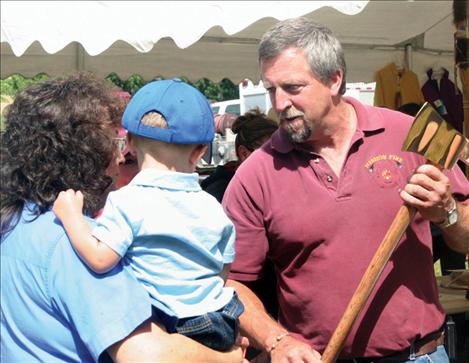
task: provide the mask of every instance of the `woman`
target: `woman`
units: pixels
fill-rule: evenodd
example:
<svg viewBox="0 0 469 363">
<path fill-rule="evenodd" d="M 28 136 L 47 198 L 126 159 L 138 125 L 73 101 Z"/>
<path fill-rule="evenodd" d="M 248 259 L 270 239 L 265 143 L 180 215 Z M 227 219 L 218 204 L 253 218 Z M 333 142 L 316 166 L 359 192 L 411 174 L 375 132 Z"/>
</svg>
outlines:
<svg viewBox="0 0 469 363">
<path fill-rule="evenodd" d="M 55 218 L 50 208 L 59 192 L 70 188 L 82 191 L 85 196 L 85 208 L 89 217 L 93 217 L 102 206 L 105 195 L 112 186 L 117 173 L 117 163 L 123 160 L 117 136 L 122 112 L 121 103 L 111 90 L 90 76 L 81 74 L 61 80 L 50 80 L 29 87 L 18 95 L 6 113 L 7 127 L 1 138 L 1 153 L 2 157 L 0 194 L 2 219 L 1 224 L 1 322 L 2 338 L 1 343 L 2 361 L 46 361 L 89 362 L 110 356 L 114 361 L 242 361 L 240 347 L 228 353 L 215 352 L 187 338 L 176 334 L 168 335 L 151 321 L 151 305 L 145 292 L 127 270 L 120 265 L 105 275 L 96 275 L 85 266 L 74 252 L 61 224 Z"/>
</svg>

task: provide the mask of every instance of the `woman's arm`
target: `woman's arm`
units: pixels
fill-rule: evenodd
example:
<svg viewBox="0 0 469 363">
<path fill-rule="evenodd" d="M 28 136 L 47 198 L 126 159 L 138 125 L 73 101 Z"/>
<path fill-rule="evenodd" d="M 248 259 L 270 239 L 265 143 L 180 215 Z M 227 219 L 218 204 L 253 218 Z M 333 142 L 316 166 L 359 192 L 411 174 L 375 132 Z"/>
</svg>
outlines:
<svg viewBox="0 0 469 363">
<path fill-rule="evenodd" d="M 139 327 L 125 339 L 111 346 L 106 350 L 115 362 L 153 362 L 178 363 L 182 362 L 219 363 L 238 363 L 243 361 L 242 354 L 242 350 L 240 346 L 235 346 L 230 352 L 218 352 L 210 349 L 202 345 L 191 339 L 179 334 L 168 334 L 160 327 L 153 322 L 148 320 Z"/>
<path fill-rule="evenodd" d="M 86 264 L 95 272 L 101 274 L 106 272 L 113 268 L 119 261 L 121 257 L 111 248 L 94 237 L 91 233 L 91 228 L 84 216 L 82 211 L 83 207 L 83 194 L 79 191 L 76 192 L 70 188 L 69 190 L 60 192 L 55 202 L 52 210 L 63 225 L 75 250 Z"/>
</svg>

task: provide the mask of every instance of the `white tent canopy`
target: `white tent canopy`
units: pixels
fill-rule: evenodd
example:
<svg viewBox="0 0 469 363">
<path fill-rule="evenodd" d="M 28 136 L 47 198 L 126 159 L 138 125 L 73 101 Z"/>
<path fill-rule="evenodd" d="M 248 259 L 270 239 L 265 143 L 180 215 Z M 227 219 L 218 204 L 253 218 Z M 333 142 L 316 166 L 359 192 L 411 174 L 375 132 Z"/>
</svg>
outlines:
<svg viewBox="0 0 469 363">
<path fill-rule="evenodd" d="M 141 1 L 41 1 L 21 2 L 1 0 L 1 79 L 17 72 L 28 77 L 44 72 L 52 76 L 68 73 L 74 70 L 89 70 L 102 78 L 115 71 L 123 80 L 134 74 L 140 74 L 147 81 L 157 76 L 169 77 L 184 76 L 194 81 L 204 77 L 216 81 L 227 78 L 237 83 L 246 77 L 256 82 L 259 78 L 257 59 L 257 45 L 262 34 L 278 20 L 304 15 L 331 28 L 344 44 L 348 71 L 347 78 L 349 82 L 372 81 L 376 71 L 391 62 L 407 62 L 423 81 L 427 68 L 443 66 L 449 70 L 453 69 L 453 33 L 451 1 L 260 1 Z"/>
</svg>

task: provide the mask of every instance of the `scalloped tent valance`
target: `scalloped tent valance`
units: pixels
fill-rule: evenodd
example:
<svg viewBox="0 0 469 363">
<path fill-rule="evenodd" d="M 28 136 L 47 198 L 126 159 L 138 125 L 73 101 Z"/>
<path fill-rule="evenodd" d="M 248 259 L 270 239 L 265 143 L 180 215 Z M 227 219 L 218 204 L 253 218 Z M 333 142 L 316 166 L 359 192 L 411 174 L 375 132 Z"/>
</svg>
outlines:
<svg viewBox="0 0 469 363">
<path fill-rule="evenodd" d="M 41 72 L 54 76 L 77 70 L 88 70 L 102 77 L 114 72 L 124 79 L 133 74 L 139 74 L 146 80 L 160 74 L 165 77 L 184 76 L 192 81 L 205 78 L 215 81 L 228 78 L 236 83 L 245 78 L 258 82 L 257 43 L 265 30 L 279 20 L 302 15 L 329 26 L 343 42 L 348 66 L 348 82 L 372 81 L 376 70 L 404 54 L 404 44 L 413 43 L 412 67 L 419 75 L 436 63 L 452 69 L 452 51 L 453 27 L 451 21 L 452 1 L 275 1 L 177 1 L 131 1 L 2 1 L 1 7 L 1 79 L 17 72 L 28 77 Z"/>
</svg>

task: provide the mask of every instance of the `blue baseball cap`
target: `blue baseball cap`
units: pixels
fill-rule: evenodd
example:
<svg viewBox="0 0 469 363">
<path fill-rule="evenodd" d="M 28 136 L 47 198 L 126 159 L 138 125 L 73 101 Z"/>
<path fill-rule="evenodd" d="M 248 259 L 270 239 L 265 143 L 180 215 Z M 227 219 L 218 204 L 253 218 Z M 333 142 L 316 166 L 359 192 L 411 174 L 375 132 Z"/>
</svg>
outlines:
<svg viewBox="0 0 469 363">
<path fill-rule="evenodd" d="M 206 98 L 200 91 L 179 79 L 163 80 L 150 82 L 136 92 L 130 100 L 123 115 L 122 126 L 132 134 L 170 143 L 183 144 L 204 144 L 211 143 L 214 138 L 214 119 L 212 110 Z M 168 124 L 168 128 L 163 128 L 146 125 L 141 122 L 143 117 L 150 112 L 156 112 L 162 115 Z"/>
</svg>

